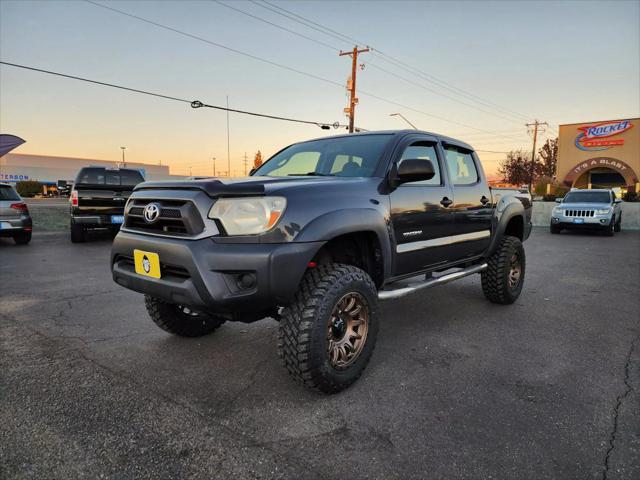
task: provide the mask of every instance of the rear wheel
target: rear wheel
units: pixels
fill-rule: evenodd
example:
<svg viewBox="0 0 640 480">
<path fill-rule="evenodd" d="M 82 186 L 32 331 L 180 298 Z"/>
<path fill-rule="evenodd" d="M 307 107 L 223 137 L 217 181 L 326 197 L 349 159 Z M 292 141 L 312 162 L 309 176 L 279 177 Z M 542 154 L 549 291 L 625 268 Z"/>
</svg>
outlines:
<svg viewBox="0 0 640 480">
<path fill-rule="evenodd" d="M 81 243 L 86 241 L 86 232 L 82 226 L 75 224 L 72 223 L 70 227 L 71 233 L 71 242 L 74 243 Z"/>
<path fill-rule="evenodd" d="M 186 337 L 197 337 L 206 335 L 214 331 L 224 323 L 225 319 L 193 310 L 189 307 L 169 303 L 153 297 L 145 295 L 145 305 L 148 313 L 152 320 L 162 329 L 175 335 Z"/>
<path fill-rule="evenodd" d="M 505 236 L 496 251 L 488 260 L 488 268 L 481 275 L 481 280 L 484 296 L 493 303 L 504 304 L 512 304 L 519 296 L 523 286 L 525 273 L 526 261 L 524 249 L 521 242 L 518 238 L 511 236 Z"/>
<path fill-rule="evenodd" d="M 293 303 L 283 311 L 279 326 L 278 353 L 291 376 L 305 387 L 325 393 L 336 393 L 346 388 L 358 379 L 366 367 L 373 352 L 378 332 L 379 313 L 376 287 L 367 273 L 353 266 L 340 264 L 329 264 L 308 270 L 301 283 Z"/>
<path fill-rule="evenodd" d="M 31 241 L 32 237 L 32 232 L 23 232 L 18 234 L 13 237 L 15 244 L 20 245 L 25 245 L 29 243 Z"/>
</svg>

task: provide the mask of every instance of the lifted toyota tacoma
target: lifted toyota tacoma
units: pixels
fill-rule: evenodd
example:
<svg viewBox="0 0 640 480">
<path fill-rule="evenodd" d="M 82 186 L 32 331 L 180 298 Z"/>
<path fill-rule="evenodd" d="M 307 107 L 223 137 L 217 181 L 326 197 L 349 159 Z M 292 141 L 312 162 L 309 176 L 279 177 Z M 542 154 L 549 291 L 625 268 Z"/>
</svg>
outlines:
<svg viewBox="0 0 640 480">
<path fill-rule="evenodd" d="M 405 130 L 335 136 L 297 143 L 278 152 L 246 178 L 140 183 L 126 203 L 124 224 L 114 241 L 111 258 L 113 279 L 122 286 L 144 294 L 147 311 L 157 326 L 175 335 L 194 337 L 211 333 L 227 321 L 252 322 L 269 316 L 279 321 L 278 353 L 292 377 L 303 385 L 325 393 L 336 393 L 353 383 L 362 373 L 372 355 L 379 327 L 379 301 L 396 298 L 480 272 L 483 294 L 492 302 L 511 305 L 521 293 L 525 274 L 525 254 L 522 243 L 531 232 L 531 197 L 527 191 L 490 189 L 475 151 L 467 143 L 431 133 Z"/>
</svg>

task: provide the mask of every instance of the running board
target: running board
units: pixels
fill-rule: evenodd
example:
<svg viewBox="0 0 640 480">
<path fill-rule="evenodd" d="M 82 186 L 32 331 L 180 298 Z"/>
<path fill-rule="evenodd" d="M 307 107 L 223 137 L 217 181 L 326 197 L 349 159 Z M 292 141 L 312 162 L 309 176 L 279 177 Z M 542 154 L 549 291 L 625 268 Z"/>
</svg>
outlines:
<svg viewBox="0 0 640 480">
<path fill-rule="evenodd" d="M 451 282 L 473 274 L 479 273 L 487 269 L 487 262 L 479 265 L 475 265 L 462 270 L 436 277 L 429 278 L 421 282 L 413 283 L 409 284 L 408 286 L 389 290 L 382 290 L 378 292 L 378 296 L 379 300 L 383 300 L 394 299 L 402 297 L 423 289 Z"/>
</svg>

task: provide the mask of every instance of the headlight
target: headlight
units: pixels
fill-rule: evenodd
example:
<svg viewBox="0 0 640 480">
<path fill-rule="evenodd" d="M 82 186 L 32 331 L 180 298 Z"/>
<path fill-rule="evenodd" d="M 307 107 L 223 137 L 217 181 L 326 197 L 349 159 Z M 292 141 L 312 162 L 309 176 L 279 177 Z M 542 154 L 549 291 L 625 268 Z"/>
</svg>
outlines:
<svg viewBox="0 0 640 480">
<path fill-rule="evenodd" d="M 248 235 L 264 233 L 272 228 L 278 221 L 284 212 L 286 205 L 286 199 L 282 197 L 248 197 L 246 198 L 222 198 L 216 201 L 209 212 L 209 218 L 214 219 L 218 219 L 222 224 L 228 235 Z"/>
<path fill-rule="evenodd" d="M 611 209 L 609 208 L 603 208 L 605 209 L 600 209 L 596 210 L 596 214 L 599 215 L 605 215 L 609 213 L 610 213 Z"/>
<path fill-rule="evenodd" d="M 552 213 L 554 214 L 558 214 L 562 213 L 562 209 L 561 211 L 560 207 L 557 206 L 553 208 Z"/>
</svg>

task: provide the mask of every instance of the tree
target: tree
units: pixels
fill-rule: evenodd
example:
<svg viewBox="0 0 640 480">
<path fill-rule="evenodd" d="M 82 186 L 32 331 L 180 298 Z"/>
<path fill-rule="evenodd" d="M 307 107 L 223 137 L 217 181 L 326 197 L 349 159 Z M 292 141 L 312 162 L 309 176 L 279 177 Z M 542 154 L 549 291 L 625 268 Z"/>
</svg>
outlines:
<svg viewBox="0 0 640 480">
<path fill-rule="evenodd" d="M 504 182 L 518 185 L 527 184 L 529 181 L 531 164 L 529 155 L 521 150 L 515 150 L 507 153 L 507 155 L 505 159 L 501 161 L 498 167 L 498 172 L 501 176 Z M 538 170 L 538 164 L 534 170 Z"/>
<path fill-rule="evenodd" d="M 24 197 L 33 197 L 39 193 L 43 193 L 43 185 L 41 182 L 29 180 L 24 181 L 20 181 L 16 183 L 16 189 L 19 194 Z"/>
<path fill-rule="evenodd" d="M 555 178 L 557 171 L 558 143 L 558 138 L 553 139 L 548 139 L 538 153 L 541 159 L 538 163 L 537 167 L 539 168 L 538 175 L 553 178 Z"/>
<path fill-rule="evenodd" d="M 256 154 L 255 154 L 253 167 L 254 169 L 259 167 L 261 166 L 263 162 L 262 157 L 260 150 L 258 150 Z"/>
</svg>

